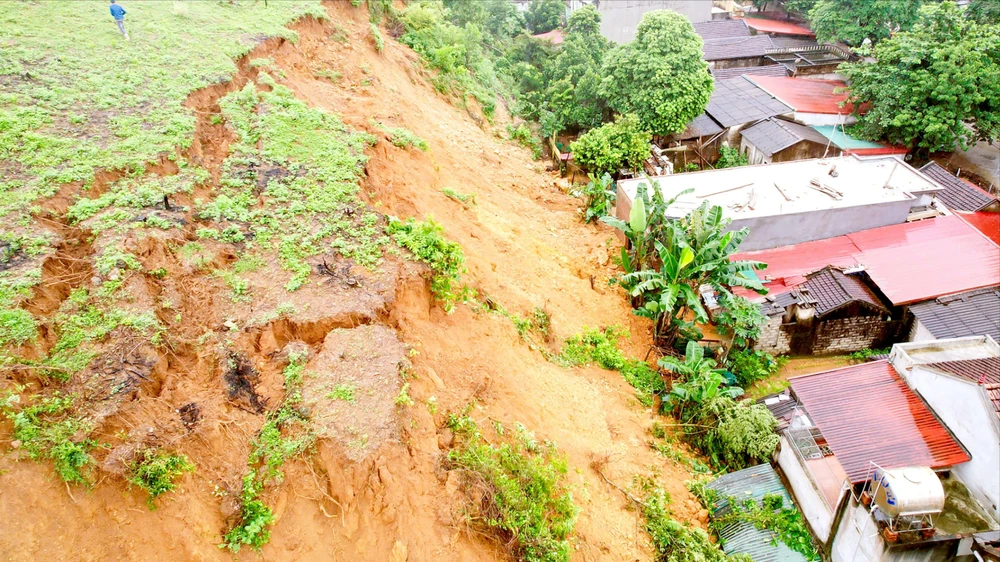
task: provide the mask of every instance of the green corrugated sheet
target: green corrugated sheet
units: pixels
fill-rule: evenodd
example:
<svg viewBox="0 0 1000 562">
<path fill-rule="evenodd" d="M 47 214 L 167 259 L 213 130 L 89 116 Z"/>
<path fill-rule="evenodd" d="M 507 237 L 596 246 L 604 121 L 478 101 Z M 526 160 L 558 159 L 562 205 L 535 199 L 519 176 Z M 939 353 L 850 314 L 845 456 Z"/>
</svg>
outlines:
<svg viewBox="0 0 1000 562">
<path fill-rule="evenodd" d="M 778 475 L 768 463 L 756 466 L 721 476 L 707 486 L 717 491 L 721 499 L 716 503 L 713 515 L 719 515 L 729 512 L 729 507 L 724 498 L 731 496 L 737 499 L 752 498 L 758 502 L 766 495 L 773 494 L 783 496 L 786 506 L 794 506 Z M 755 562 L 806 562 L 806 558 L 778 541 L 772 545 L 772 535 L 769 531 L 756 529 L 751 523 L 739 522 L 727 526 L 717 532 L 723 544 L 723 550 L 728 554 L 746 553 L 750 555 Z"/>
<path fill-rule="evenodd" d="M 834 145 L 844 150 L 876 148 L 884 148 L 884 145 L 859 139 L 846 134 L 841 126 L 813 126 L 814 129 L 828 139 L 831 139 Z"/>
</svg>

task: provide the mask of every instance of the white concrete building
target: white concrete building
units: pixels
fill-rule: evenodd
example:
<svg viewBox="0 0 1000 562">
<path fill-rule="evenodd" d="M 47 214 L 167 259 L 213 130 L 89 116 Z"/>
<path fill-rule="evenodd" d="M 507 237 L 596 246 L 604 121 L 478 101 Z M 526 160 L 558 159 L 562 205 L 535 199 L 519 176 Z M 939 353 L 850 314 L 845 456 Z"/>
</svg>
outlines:
<svg viewBox="0 0 1000 562">
<path fill-rule="evenodd" d="M 668 200 L 691 188 L 691 193 L 681 195 L 667 211 L 669 218 L 681 218 L 706 201 L 723 208 L 724 215 L 733 220 L 730 229 L 750 228 L 750 233 L 741 246 L 740 251 L 760 250 L 824 239 L 878 227 L 905 223 L 912 212 L 926 210 L 940 186 L 901 160 L 892 156 L 865 158 L 848 156 L 836 158 L 815 159 L 659 176 L 650 178 Z M 639 188 L 651 189 L 646 178 L 618 181 L 616 215 L 626 221 Z"/>
</svg>

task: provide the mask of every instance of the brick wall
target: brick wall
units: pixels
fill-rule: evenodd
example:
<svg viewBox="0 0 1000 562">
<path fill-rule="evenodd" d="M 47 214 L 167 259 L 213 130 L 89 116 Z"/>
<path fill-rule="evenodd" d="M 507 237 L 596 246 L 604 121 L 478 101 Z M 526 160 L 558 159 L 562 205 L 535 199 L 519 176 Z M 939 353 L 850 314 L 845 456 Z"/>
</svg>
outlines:
<svg viewBox="0 0 1000 562">
<path fill-rule="evenodd" d="M 761 329 L 761 333 L 755 345 L 755 349 L 768 352 L 775 355 L 789 353 L 790 351 L 790 335 L 788 331 L 782 329 L 782 315 L 770 316 L 767 324 Z"/>
<path fill-rule="evenodd" d="M 811 327 L 792 323 L 783 325 L 782 317 L 778 315 L 769 318 L 768 322 L 763 328 L 754 349 L 775 354 L 793 353 L 816 354 L 847 353 L 866 348 L 883 347 L 893 342 L 899 327 L 899 321 L 885 321 L 879 316 L 856 316 L 845 318 L 816 321 Z M 795 350 L 792 343 L 793 334 L 796 341 Z"/>
</svg>

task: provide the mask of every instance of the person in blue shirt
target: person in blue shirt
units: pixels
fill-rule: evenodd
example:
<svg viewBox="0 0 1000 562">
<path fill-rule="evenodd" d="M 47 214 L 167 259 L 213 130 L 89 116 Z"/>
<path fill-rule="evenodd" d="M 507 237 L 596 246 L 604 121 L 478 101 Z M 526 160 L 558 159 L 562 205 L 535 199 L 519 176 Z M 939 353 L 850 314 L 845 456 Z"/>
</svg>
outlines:
<svg viewBox="0 0 1000 562">
<path fill-rule="evenodd" d="M 126 13 L 126 10 L 116 3 L 116 0 L 110 0 L 110 12 L 114 19 L 120 31 L 126 40 L 126 41 L 130 40 L 129 36 L 124 25 L 124 17 Z"/>
</svg>

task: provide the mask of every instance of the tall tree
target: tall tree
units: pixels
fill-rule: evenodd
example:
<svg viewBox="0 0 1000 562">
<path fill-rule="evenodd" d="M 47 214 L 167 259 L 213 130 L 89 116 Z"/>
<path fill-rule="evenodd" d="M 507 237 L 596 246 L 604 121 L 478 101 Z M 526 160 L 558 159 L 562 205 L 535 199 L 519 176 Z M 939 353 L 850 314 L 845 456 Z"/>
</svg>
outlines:
<svg viewBox="0 0 1000 562">
<path fill-rule="evenodd" d="M 535 34 L 544 33 L 559 27 L 565 18 L 566 10 L 565 0 L 531 0 L 525 18 L 529 30 Z"/>
<path fill-rule="evenodd" d="M 892 33 L 909 29 L 916 20 L 918 9 L 923 0 L 817 0 L 808 18 L 819 42 L 841 41 L 852 46 L 859 46 L 868 38 L 873 44 L 889 37 Z"/>
<path fill-rule="evenodd" d="M 938 4 L 927 4 L 919 11 L 919 20 L 910 32 L 902 32 L 876 46 L 874 53 L 875 62 L 862 62 L 842 65 L 842 71 L 851 81 L 850 98 L 855 107 L 868 110 L 859 119 L 859 133 L 870 138 L 884 138 L 890 142 L 925 151 L 953 150 L 956 144 L 964 148 L 976 140 L 995 140 L 1000 138 L 1000 27 L 980 25 L 964 17 L 960 8 L 951 1 Z"/>
<path fill-rule="evenodd" d="M 714 84 L 702 57 L 702 41 L 687 18 L 671 10 L 657 10 L 645 14 L 640 23 L 634 40 L 611 50 L 604 59 L 604 79 L 601 86 L 601 93 L 608 101 L 611 108 L 620 113 L 635 113 L 645 128 L 656 135 L 666 135 L 684 130 L 685 126 L 706 108 Z"/>
<path fill-rule="evenodd" d="M 607 104 L 599 93 L 603 57 L 610 47 L 610 42 L 600 34 L 600 14 L 593 6 L 586 6 L 571 14 L 566 28 L 565 39 L 552 65 L 547 68 L 548 89 L 546 106 L 543 110 L 541 122 L 545 136 L 556 134 L 566 129 L 587 129 L 601 125 Z"/>
<path fill-rule="evenodd" d="M 1000 0 L 971 0 L 966 9 L 966 16 L 983 25 L 993 25 L 1000 24 Z"/>
</svg>

